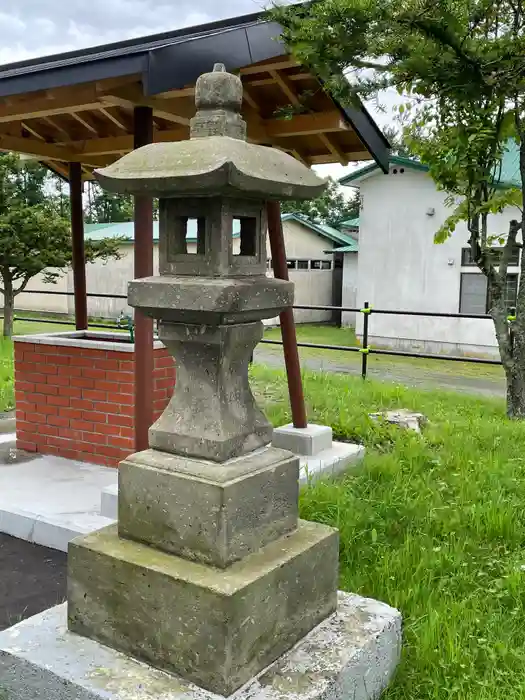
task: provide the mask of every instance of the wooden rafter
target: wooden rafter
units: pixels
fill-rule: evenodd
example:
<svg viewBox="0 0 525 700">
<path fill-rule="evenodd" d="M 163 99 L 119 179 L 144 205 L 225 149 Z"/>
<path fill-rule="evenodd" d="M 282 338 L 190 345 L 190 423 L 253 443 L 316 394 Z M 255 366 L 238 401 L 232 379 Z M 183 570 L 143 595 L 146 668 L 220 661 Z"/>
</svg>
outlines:
<svg viewBox="0 0 525 700">
<path fill-rule="evenodd" d="M 123 120 L 116 116 L 112 113 L 105 107 L 99 107 L 99 112 L 121 130 L 127 132 L 128 132 L 128 127 L 125 125 Z"/>
<path fill-rule="evenodd" d="M 144 96 L 138 86 L 131 85 L 124 88 L 107 93 L 100 96 L 102 102 L 107 105 L 116 106 L 121 106 L 129 108 L 133 108 L 136 106 L 147 106 L 152 108 L 154 115 L 167 121 L 185 125 L 189 125 L 189 118 L 181 115 L 174 111 L 170 111 L 164 100 L 160 100 Z"/>
<path fill-rule="evenodd" d="M 33 127 L 26 123 L 27 122 L 21 121 L 21 125 L 24 129 L 38 140 L 46 142 L 44 141 L 48 140 L 38 131 Z"/>
<path fill-rule="evenodd" d="M 334 112 L 331 117 L 335 117 L 335 129 L 321 128 L 314 129 L 311 133 L 317 133 L 323 144 L 342 165 L 348 165 L 348 158 L 344 152 L 330 137 L 327 132 L 332 131 L 341 131 L 348 127 L 340 112 Z M 303 106 L 292 82 L 285 76 L 276 71 L 270 70 L 270 74 L 290 101 L 294 107 L 298 108 Z M 292 119 L 291 122 L 296 122 L 305 117 L 315 117 L 320 116 L 324 118 L 327 113 L 323 113 L 320 115 L 311 114 L 303 115 L 299 115 L 296 119 Z"/>
<path fill-rule="evenodd" d="M 71 115 L 74 119 L 82 125 L 91 133 L 97 137 L 100 135 L 97 129 L 89 119 L 87 116 L 80 113 L 73 112 Z"/>
<path fill-rule="evenodd" d="M 336 144 L 333 141 L 326 133 L 320 132 L 322 133 L 317 134 L 322 142 L 328 149 L 339 161 L 341 165 L 347 165 L 349 161 L 348 158 L 342 149 Z"/>
<path fill-rule="evenodd" d="M 42 119 L 48 124 L 64 138 L 68 141 L 72 138 L 70 133 L 54 118 L 50 116 L 46 116 Z"/>
</svg>

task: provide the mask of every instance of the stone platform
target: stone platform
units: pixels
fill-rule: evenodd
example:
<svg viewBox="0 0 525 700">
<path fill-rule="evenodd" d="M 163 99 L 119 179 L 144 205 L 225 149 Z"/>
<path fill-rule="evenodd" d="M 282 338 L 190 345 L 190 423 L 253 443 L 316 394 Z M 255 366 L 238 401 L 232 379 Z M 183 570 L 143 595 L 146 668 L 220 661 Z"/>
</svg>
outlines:
<svg viewBox="0 0 525 700">
<path fill-rule="evenodd" d="M 0 685 L 8 700 L 157 700 L 214 700 L 220 697 L 179 678 L 164 673 L 89 639 L 67 632 L 65 603 L 20 623 L 0 633 Z M 399 612 L 383 603 L 351 594 L 339 592 L 337 612 L 315 628 L 294 647 L 247 684 L 230 696 L 233 700 L 376 700 L 389 683 L 399 660 L 401 645 L 401 617 Z"/>
</svg>

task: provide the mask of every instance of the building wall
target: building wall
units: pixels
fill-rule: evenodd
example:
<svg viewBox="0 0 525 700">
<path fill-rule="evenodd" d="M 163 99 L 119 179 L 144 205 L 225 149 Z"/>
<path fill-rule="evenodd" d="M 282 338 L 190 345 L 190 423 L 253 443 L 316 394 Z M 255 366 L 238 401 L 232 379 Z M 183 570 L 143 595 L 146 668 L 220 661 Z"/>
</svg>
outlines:
<svg viewBox="0 0 525 700">
<path fill-rule="evenodd" d="M 343 257 L 342 306 L 353 308 L 357 308 L 357 285 L 358 263 L 358 253 L 346 253 Z M 343 326 L 355 327 L 356 321 L 356 312 L 342 312 L 341 322 Z"/>
<path fill-rule="evenodd" d="M 134 248 L 132 244 L 123 244 L 120 249 L 120 259 L 104 263 L 99 261 L 86 265 L 87 293 L 126 295 L 128 282 L 134 277 Z M 334 244 L 297 222 L 287 221 L 283 225 L 288 260 L 316 260 L 329 261 L 333 267 L 333 255 L 324 251 L 332 248 Z M 291 269 L 289 273 L 291 281 L 295 283 L 295 299 L 297 304 L 312 305 L 332 305 L 332 270 L 298 269 Z M 62 276 L 58 285 L 45 285 L 35 278 L 32 288 L 40 290 L 42 294 L 20 295 L 17 309 L 54 311 L 58 313 L 74 313 L 74 296 L 65 297 L 53 296 L 42 293 L 47 289 L 74 292 L 73 274 L 70 270 Z M 106 318 L 117 318 L 123 311 L 127 314 L 132 312 L 125 299 L 116 299 L 88 297 L 88 314 L 93 317 Z M 296 311 L 297 322 L 317 322 L 331 320 L 331 312 L 309 311 Z M 154 243 L 154 274 L 158 274 L 158 244 Z M 233 244 L 234 255 L 238 253 L 240 246 L 240 239 L 234 239 Z M 189 252 L 196 251 L 196 243 L 190 243 Z M 269 243 L 267 239 L 267 256 L 271 257 Z M 278 318 L 270 321 L 274 324 L 278 323 Z"/>
<path fill-rule="evenodd" d="M 67 274 L 63 273 L 59 278 L 55 284 L 45 284 L 42 273 L 31 279 L 27 287 L 28 291 L 20 294 L 15 298 L 15 308 L 18 310 L 27 310 L 54 313 L 67 313 L 68 309 L 68 302 L 67 297 L 56 294 L 43 294 L 44 291 L 63 292 L 68 292 L 68 283 Z M 3 295 L 0 293 L 0 306 L 3 306 Z"/>
<path fill-rule="evenodd" d="M 360 230 L 357 285 L 357 304 L 362 305 L 366 300 L 377 309 L 403 310 L 459 313 L 461 273 L 474 274 L 479 272 L 476 267 L 461 268 L 461 249 L 467 245 L 468 233 L 465 223 L 460 223 L 451 238 L 443 244 L 434 244 L 433 239 L 435 233 L 451 212 L 445 203 L 445 195 L 437 191 L 431 179 L 426 173 L 407 170 L 386 176 L 378 174 L 361 182 L 362 208 L 360 215 Z M 497 354 L 497 347 L 492 322 L 488 319 L 446 319 L 377 315 L 372 314 L 370 321 L 370 337 L 372 342 L 398 348 L 457 353 L 461 352 Z M 489 220 L 489 231 L 505 235 L 510 219 L 521 217 L 517 209 L 509 208 Z M 357 317 L 357 333 L 362 332 L 362 314 Z"/>
</svg>

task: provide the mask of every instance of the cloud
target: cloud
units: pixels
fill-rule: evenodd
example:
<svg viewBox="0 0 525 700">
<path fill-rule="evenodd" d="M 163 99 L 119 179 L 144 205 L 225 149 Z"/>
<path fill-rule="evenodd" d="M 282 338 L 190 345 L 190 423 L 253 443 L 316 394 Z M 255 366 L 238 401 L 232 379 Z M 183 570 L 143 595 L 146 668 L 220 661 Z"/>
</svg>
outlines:
<svg viewBox="0 0 525 700">
<path fill-rule="evenodd" d="M 88 0 L 69 0 L 65 2 L 57 2 L 37 0 L 2 0 L 0 14 L 0 33 L 2 40 L 0 51 L 0 62 L 4 63 L 122 40 L 183 27 L 261 10 L 264 6 L 263 0 L 223 0 L 219 3 L 214 0 L 199 0 L 198 4 L 191 0 Z"/>
</svg>

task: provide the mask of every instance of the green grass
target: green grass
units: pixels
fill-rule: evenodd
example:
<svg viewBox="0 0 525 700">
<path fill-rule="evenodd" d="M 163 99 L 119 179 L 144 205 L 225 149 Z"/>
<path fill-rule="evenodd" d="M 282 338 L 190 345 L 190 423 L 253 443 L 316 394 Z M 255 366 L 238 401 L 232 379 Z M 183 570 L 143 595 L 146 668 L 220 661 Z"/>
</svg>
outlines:
<svg viewBox="0 0 525 700">
<path fill-rule="evenodd" d="M 402 610 L 404 621 L 404 651 L 400 669 L 384 700 L 524 700 L 525 684 L 525 424 L 506 420 L 503 401 L 471 398 L 450 393 L 419 391 L 337 375 L 305 373 L 304 382 L 310 420 L 332 425 L 338 438 L 361 441 L 368 449 L 363 467 L 340 481 L 314 484 L 302 492 L 301 516 L 339 527 L 341 535 L 341 588 L 380 599 Z M 284 374 L 256 366 L 252 370 L 254 387 L 272 421 L 278 425 L 290 420 Z M 409 407 L 424 412 L 431 421 L 422 437 L 369 421 L 367 413 L 393 407 Z"/>
<path fill-rule="evenodd" d="M 391 371 L 399 371 L 408 368 L 412 371 L 424 373 L 429 372 L 459 376 L 500 380 L 504 378 L 503 370 L 500 366 L 446 361 L 375 355 L 371 352 L 368 362 L 371 369 L 377 368 L 386 372 Z M 296 327 L 298 342 L 358 347 L 359 343 L 357 339 L 353 328 L 339 328 L 335 326 L 316 324 L 301 324 Z M 335 363 L 339 366 L 355 367 L 356 369 L 361 366 L 361 353 L 308 348 L 300 348 L 300 356 L 306 358 L 321 358 L 326 361 Z M 281 334 L 279 326 L 265 331 L 264 338 L 271 340 L 281 340 Z M 275 353 L 282 352 L 278 346 L 262 344 L 258 346 L 266 353 Z"/>
</svg>

